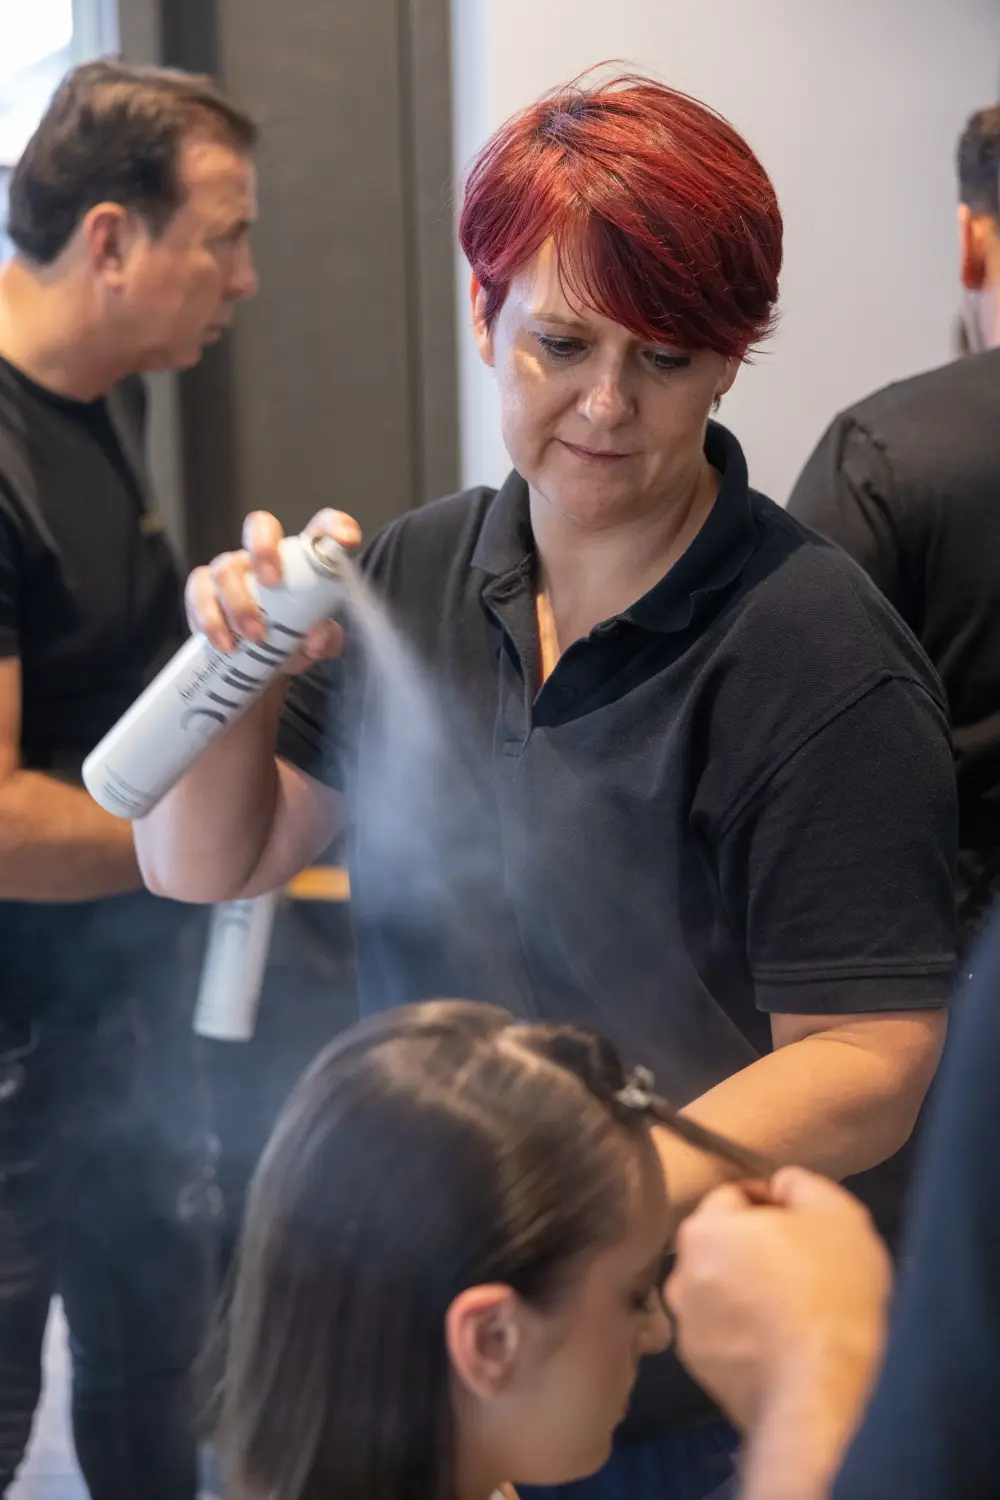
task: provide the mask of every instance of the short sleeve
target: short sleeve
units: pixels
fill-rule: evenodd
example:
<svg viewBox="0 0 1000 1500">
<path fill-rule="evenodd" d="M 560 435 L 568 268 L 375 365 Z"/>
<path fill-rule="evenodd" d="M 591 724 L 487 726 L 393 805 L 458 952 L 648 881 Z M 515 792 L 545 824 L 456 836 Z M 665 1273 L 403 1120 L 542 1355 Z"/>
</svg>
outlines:
<svg viewBox="0 0 1000 1500">
<path fill-rule="evenodd" d="M 343 790 L 342 712 L 344 672 L 342 661 L 322 662 L 292 679 L 287 693 L 276 745 L 278 755 L 317 780 L 336 790 Z"/>
<path fill-rule="evenodd" d="M 24 569 L 24 543 L 23 530 L 12 507 L 0 487 L 0 658 L 5 659 L 18 656 L 20 652 L 20 627 L 22 584 Z"/>
<path fill-rule="evenodd" d="M 886 455 L 871 434 L 853 418 L 840 416 L 823 436 L 798 479 L 788 503 L 788 512 L 840 547 L 858 563 L 901 614 L 906 618 L 905 578 L 907 573 L 900 534 L 895 481 Z"/>
<path fill-rule="evenodd" d="M 824 1014 L 932 1007 L 949 1002 L 956 964 L 956 929 L 953 882 L 957 843 L 957 798 L 949 736 L 942 709 L 922 686 L 905 677 L 887 677 L 820 726 L 781 763 L 722 838 L 719 873 L 731 922 L 744 928 L 747 960 L 760 1010 L 771 1013 Z"/>
</svg>

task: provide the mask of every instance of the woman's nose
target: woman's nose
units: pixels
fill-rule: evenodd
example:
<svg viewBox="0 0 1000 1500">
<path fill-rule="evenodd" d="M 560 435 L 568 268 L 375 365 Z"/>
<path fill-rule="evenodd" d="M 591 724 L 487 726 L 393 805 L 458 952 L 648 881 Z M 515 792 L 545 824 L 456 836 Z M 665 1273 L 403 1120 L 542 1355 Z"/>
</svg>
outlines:
<svg viewBox="0 0 1000 1500">
<path fill-rule="evenodd" d="M 587 390 L 584 397 L 584 413 L 594 425 L 619 423 L 630 415 L 631 404 L 623 383 L 622 371 L 616 370 L 603 373 Z"/>
</svg>

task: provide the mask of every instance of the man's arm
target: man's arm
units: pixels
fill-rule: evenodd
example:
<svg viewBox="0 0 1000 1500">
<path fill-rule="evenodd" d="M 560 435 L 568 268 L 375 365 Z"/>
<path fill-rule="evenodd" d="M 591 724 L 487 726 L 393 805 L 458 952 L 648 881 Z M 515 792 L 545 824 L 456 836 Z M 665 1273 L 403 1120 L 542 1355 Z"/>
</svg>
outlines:
<svg viewBox="0 0 1000 1500">
<path fill-rule="evenodd" d="M 850 416 L 840 416 L 828 429 L 812 454 L 795 485 L 787 506 L 788 512 L 845 550 L 863 569 L 905 619 L 908 604 L 902 579 L 909 572 L 902 563 L 907 539 L 900 531 L 905 524 L 896 482 L 887 457 L 872 434 Z"/>
<path fill-rule="evenodd" d="M 0 900 L 73 901 L 98 898 L 137 889 L 141 884 L 130 825 L 102 810 L 82 787 L 70 786 L 50 776 L 20 767 L 21 703 L 21 667 L 16 656 L 0 660 Z"/>
<path fill-rule="evenodd" d="M 860 1203 L 834 1184 L 795 1168 L 777 1174 L 764 1201 L 734 1185 L 717 1191 L 685 1222 L 679 1234 L 677 1264 L 665 1291 L 677 1323 L 679 1355 L 744 1431 L 741 1500 L 824 1500 L 873 1383 L 883 1347 L 891 1274 L 888 1254 Z"/>
</svg>

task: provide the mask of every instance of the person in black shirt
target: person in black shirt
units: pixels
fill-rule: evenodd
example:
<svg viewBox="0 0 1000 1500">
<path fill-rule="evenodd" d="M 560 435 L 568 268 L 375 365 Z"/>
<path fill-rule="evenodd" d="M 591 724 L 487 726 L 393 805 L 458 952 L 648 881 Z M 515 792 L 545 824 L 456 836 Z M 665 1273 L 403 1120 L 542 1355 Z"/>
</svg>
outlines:
<svg viewBox="0 0 1000 1500">
<path fill-rule="evenodd" d="M 677 1267 L 667 1289 L 684 1356 L 747 1430 L 742 1500 L 977 1500 L 997 1492 L 1000 1452 L 996 1410 L 1000 1392 L 1000 1176 L 998 1172 L 1000 1032 L 1000 911 L 975 954 L 923 1137 L 897 1295 L 886 1344 L 887 1257 L 865 1213 L 843 1190 L 794 1168 L 778 1176 L 773 1191 L 781 1208 L 758 1204 L 756 1193 L 729 1186 L 710 1196 L 681 1229 Z"/>
<path fill-rule="evenodd" d="M 958 154 L 963 280 L 969 295 L 969 346 L 983 352 L 886 388 L 837 416 L 806 465 L 790 498 L 788 511 L 843 547 L 869 574 L 920 641 L 943 681 L 950 707 L 957 766 L 960 818 L 958 898 L 966 942 L 972 937 L 1000 884 L 1000 719 L 996 713 L 1000 681 L 1000 572 L 994 563 L 1000 544 L 1000 451 L 995 430 L 1000 389 L 1000 191 L 1000 105 L 975 113 L 963 134 Z"/>
<path fill-rule="evenodd" d="M 261 699 L 134 830 L 145 878 L 160 893 L 203 902 L 272 889 L 329 844 L 347 809 L 362 1011 L 441 994 L 494 1002 L 519 1015 L 578 1022 L 608 1034 L 631 1062 L 651 1067 L 672 1102 L 757 1151 L 843 1175 L 874 1167 L 903 1145 L 937 1062 L 953 975 L 954 780 L 943 696 L 924 654 L 861 570 L 750 487 L 740 444 L 709 415 L 772 320 L 781 252 L 781 220 L 770 181 L 744 141 L 707 108 L 653 81 L 572 86 L 519 114 L 483 149 L 467 184 L 462 224 L 479 349 L 499 380 L 505 441 L 516 470 L 498 493 L 476 488 L 401 517 L 369 543 L 360 567 L 392 612 L 445 704 L 450 738 L 428 792 L 420 774 L 378 777 L 383 720 L 357 643 Z M 607 1469 L 572 1495 L 696 1500 L 725 1480 L 734 1437 L 670 1362 L 651 1362 Z M 190 579 L 190 617 L 222 649 L 262 628 L 246 579 L 274 580 L 280 527 L 259 515 L 246 523 L 246 546 Z M 669 1192 L 678 1216 L 718 1182 L 725 1169 L 657 1133 Z M 339 652 L 338 628 L 326 622 L 310 633 L 293 667 Z M 313 526 L 356 544 L 355 523 L 326 513 Z"/>
<path fill-rule="evenodd" d="M 39 1392 L 42 1337 L 53 1292 L 63 1295 L 74 1357 L 73 1414 L 76 1450 L 93 1500 L 195 1500 L 197 1450 L 189 1379 L 206 1311 L 214 1190 L 189 1021 L 201 926 L 188 910 L 143 892 L 129 826 L 96 807 L 79 781 L 84 757 L 186 637 L 180 574 L 152 503 L 143 463 L 143 370 L 192 365 L 229 320 L 235 302 L 255 289 L 246 236 L 254 212 L 253 125 L 206 80 L 103 62 L 77 69 L 60 87 L 11 180 L 9 231 L 17 253 L 0 273 L 0 1271 L 0 1493 L 6 1493 L 25 1450 Z"/>
</svg>

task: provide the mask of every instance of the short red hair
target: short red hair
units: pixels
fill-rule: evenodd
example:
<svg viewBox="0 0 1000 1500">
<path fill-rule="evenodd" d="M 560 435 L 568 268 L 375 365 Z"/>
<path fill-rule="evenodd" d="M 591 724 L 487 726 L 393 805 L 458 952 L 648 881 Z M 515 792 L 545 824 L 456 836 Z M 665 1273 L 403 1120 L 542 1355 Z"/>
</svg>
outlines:
<svg viewBox="0 0 1000 1500">
<path fill-rule="evenodd" d="M 772 330 L 782 256 L 782 220 L 773 185 L 754 153 L 735 129 L 701 102 L 646 77 L 626 75 L 592 86 L 581 80 L 551 93 L 513 117 L 495 133 L 474 162 L 466 183 L 460 230 L 462 247 L 485 293 L 485 322 L 492 327 L 504 303 L 511 281 L 550 237 L 555 241 L 565 287 L 576 299 L 648 341 L 741 357 Z"/>
</svg>

